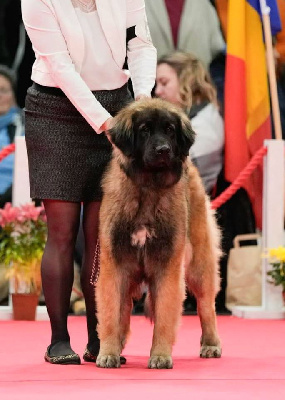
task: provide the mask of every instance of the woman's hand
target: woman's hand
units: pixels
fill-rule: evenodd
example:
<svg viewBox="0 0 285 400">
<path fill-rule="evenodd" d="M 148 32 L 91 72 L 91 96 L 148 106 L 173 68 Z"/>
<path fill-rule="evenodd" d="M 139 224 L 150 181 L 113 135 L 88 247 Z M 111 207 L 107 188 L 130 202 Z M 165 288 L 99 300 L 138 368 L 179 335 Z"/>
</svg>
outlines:
<svg viewBox="0 0 285 400">
<path fill-rule="evenodd" d="M 111 129 L 112 127 L 113 118 L 111 117 L 107 119 L 101 127 L 101 128 L 103 131 L 107 131 Z"/>
<path fill-rule="evenodd" d="M 102 126 L 101 128 L 104 132 L 110 142 L 111 143 L 112 143 L 111 138 L 109 132 L 110 128 L 111 129 L 113 125 L 113 118 L 111 117 L 109 118 L 108 118 Z"/>
<path fill-rule="evenodd" d="M 144 94 L 140 94 L 142 95 L 138 95 L 135 99 L 137 101 L 143 99 L 145 99 L 150 98 L 150 97 Z"/>
</svg>

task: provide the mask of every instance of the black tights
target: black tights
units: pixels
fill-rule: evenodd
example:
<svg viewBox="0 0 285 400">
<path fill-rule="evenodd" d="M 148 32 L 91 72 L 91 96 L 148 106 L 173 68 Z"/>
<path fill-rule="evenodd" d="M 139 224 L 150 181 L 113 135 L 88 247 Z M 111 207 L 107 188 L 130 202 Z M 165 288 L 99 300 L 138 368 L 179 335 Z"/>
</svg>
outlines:
<svg viewBox="0 0 285 400">
<path fill-rule="evenodd" d="M 52 333 L 51 342 L 52 345 L 59 342 L 69 343 L 70 339 L 67 327 L 67 320 L 70 304 L 70 297 L 73 283 L 74 273 L 74 250 L 80 222 L 81 207 L 80 203 L 51 200 L 44 200 L 44 205 L 47 217 L 48 237 L 42 261 L 42 281 L 45 300 L 50 320 Z M 98 235 L 98 227 L 100 202 L 83 203 L 83 223 L 84 241 L 85 247 L 84 251 L 83 264 L 81 270 L 81 283 L 86 305 L 88 340 L 88 348 L 92 353 L 97 354 L 99 350 L 99 341 L 96 330 L 97 323 L 95 303 L 94 288 L 90 283 L 90 279 L 93 261 Z"/>
</svg>

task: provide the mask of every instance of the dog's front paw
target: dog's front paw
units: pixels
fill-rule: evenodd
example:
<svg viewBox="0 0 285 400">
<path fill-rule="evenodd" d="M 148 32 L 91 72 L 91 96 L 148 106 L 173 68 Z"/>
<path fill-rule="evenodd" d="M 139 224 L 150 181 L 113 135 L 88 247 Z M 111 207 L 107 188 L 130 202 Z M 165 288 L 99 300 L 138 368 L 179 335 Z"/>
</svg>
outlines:
<svg viewBox="0 0 285 400">
<path fill-rule="evenodd" d="M 220 346 L 216 346 L 202 345 L 200 351 L 200 357 L 203 358 L 220 358 L 222 353 L 221 347 Z"/>
<path fill-rule="evenodd" d="M 120 358 L 119 356 L 111 355 L 100 355 L 100 353 L 97 357 L 96 362 L 97 367 L 104 368 L 120 368 L 121 364 L 120 363 Z"/>
<path fill-rule="evenodd" d="M 173 368 L 173 364 L 172 357 L 170 356 L 151 356 L 148 362 L 148 368 L 153 369 L 171 369 Z"/>
</svg>

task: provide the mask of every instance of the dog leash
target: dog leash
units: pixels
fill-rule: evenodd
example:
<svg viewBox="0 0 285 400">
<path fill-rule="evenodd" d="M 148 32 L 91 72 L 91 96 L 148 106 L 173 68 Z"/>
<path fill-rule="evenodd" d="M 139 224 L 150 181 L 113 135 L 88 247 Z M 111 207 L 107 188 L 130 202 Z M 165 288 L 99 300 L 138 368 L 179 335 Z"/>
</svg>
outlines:
<svg viewBox="0 0 285 400">
<path fill-rule="evenodd" d="M 100 269 L 100 246 L 99 239 L 97 239 L 97 240 L 94 257 L 93 260 L 92 268 L 91 272 L 90 283 L 92 286 L 96 286 L 99 277 Z"/>
</svg>

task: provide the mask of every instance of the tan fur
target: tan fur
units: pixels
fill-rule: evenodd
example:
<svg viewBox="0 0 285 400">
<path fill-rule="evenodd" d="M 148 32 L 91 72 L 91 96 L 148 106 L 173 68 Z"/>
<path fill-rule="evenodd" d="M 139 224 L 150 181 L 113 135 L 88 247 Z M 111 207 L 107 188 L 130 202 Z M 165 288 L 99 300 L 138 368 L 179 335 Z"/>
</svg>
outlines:
<svg viewBox="0 0 285 400">
<path fill-rule="evenodd" d="M 137 293 L 139 284 L 134 278 L 135 271 L 127 265 L 118 265 L 113 255 L 111 235 L 115 225 L 121 220 L 135 221 L 139 229 L 130 233 L 130 243 L 138 248 L 143 249 L 146 242 L 156 236 L 155 225 L 156 214 L 164 217 L 166 225 L 172 224 L 175 228 L 174 246 L 168 264 L 161 266 L 159 259 L 146 265 L 145 271 L 151 282 L 148 294 L 148 306 L 154 322 L 153 339 L 148 368 L 172 368 L 172 350 L 182 311 L 182 306 L 185 295 L 185 282 L 197 299 L 197 305 L 202 329 L 200 357 L 221 357 L 221 348 L 216 326 L 215 297 L 219 287 L 219 279 L 220 237 L 214 216 L 197 170 L 188 159 L 184 162 L 182 179 L 173 187 L 161 190 L 137 188 L 119 166 L 128 164 L 130 160 L 114 147 L 113 157 L 103 182 L 104 195 L 100 212 L 101 269 L 96 291 L 99 326 L 100 350 L 97 360 L 98 367 L 120 367 L 120 355 L 129 334 L 130 318 L 133 296 Z M 133 113 L 149 107 L 149 101 L 135 102 L 120 114 L 115 123 L 130 127 Z M 179 115 L 182 120 L 186 117 L 177 109 L 169 104 L 169 110 Z M 165 107 L 165 102 L 151 100 L 152 107 Z"/>
</svg>

